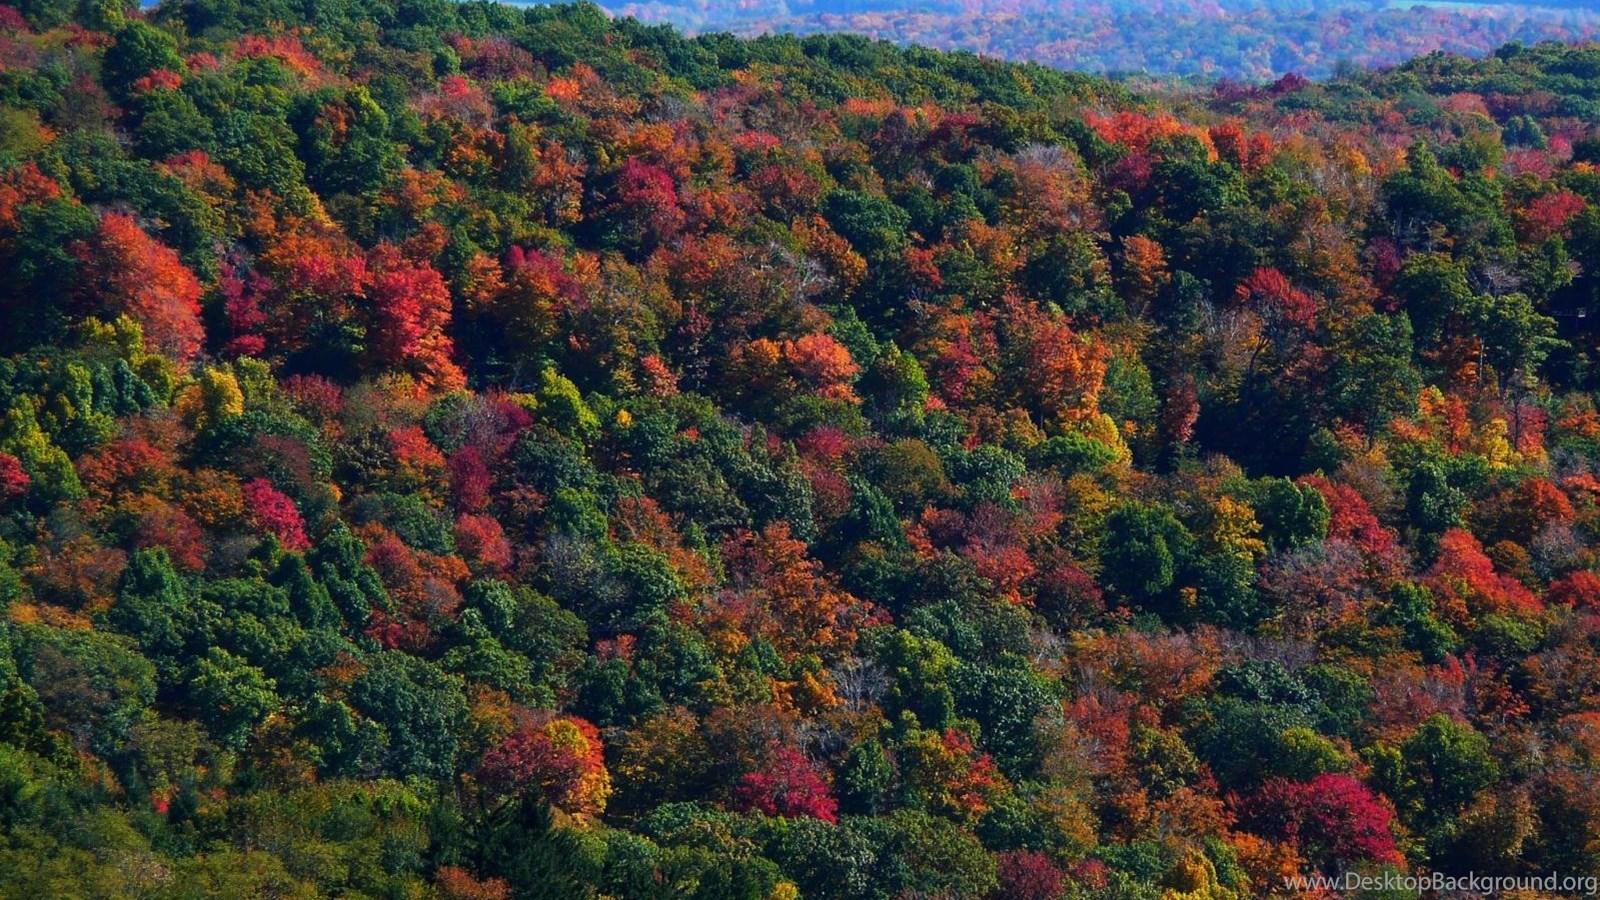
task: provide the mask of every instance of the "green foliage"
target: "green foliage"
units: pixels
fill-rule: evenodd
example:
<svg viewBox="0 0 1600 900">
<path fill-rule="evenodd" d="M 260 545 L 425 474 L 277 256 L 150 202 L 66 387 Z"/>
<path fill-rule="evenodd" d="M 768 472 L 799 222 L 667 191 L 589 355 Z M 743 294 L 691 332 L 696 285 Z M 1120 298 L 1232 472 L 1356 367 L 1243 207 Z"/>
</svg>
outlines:
<svg viewBox="0 0 1600 900">
<path fill-rule="evenodd" d="M 1390 71 L 1256 86 L 1115 81 L 842 35 L 691 38 L 587 5 L 192 0 L 138 12 L 115 0 L 24 1 L 0 45 L 0 895 L 71 896 L 902 898 L 1246 897 L 1288 861 L 1353 870 L 1593 871 L 1597 511 L 1600 254 L 1594 48 L 1510 46 L 1489 61 L 1431 56 Z"/>
</svg>

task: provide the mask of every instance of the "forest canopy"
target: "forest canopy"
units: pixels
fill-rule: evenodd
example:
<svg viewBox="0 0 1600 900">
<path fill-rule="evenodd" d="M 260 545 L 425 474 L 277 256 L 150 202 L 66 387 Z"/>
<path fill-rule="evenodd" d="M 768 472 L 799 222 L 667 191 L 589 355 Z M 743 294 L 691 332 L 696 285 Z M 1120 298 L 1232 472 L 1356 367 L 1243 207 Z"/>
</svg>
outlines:
<svg viewBox="0 0 1600 900">
<path fill-rule="evenodd" d="M 729 0 L 727 0 L 605 0 L 607 10 L 654 23 L 668 23 L 697 34 L 724 31 L 747 36 L 770 33 L 805 34 L 843 32 L 944 49 L 971 51 L 1017 61 L 1031 61 L 1078 70 L 1182 78 L 1272 80 L 1290 73 L 1323 78 L 1345 69 L 1392 65 L 1438 50 L 1483 57 L 1508 42 L 1577 41 L 1600 37 L 1600 8 L 1591 0 Z"/>
<path fill-rule="evenodd" d="M 845 36 L 691 37 L 581 5 L 526 7 L 440 0 L 171 0 L 145 12 L 115 0 L 23 0 L 0 15 L 0 896 L 585 898 L 1241 898 L 1290 892 L 1286 879 L 1354 872 L 1600 875 L 1600 269 L 1600 46 L 1508 43 L 1483 60 L 1435 53 L 1387 70 L 1157 91 L 1091 76 Z"/>
</svg>

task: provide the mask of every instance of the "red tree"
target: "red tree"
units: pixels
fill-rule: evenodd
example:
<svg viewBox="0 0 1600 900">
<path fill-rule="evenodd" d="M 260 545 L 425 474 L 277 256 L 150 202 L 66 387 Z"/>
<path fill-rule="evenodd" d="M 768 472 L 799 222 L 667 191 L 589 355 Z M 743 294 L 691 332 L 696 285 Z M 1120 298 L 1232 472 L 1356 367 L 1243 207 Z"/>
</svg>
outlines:
<svg viewBox="0 0 1600 900">
<path fill-rule="evenodd" d="M 1578 570 L 1564 576 L 1551 584 L 1545 598 L 1547 603 L 1568 605 L 1576 608 L 1590 610 L 1600 608 L 1600 575 L 1588 570 Z"/>
<path fill-rule="evenodd" d="M 997 873 L 1000 887 L 994 897 L 1008 900 L 1053 900 L 1060 896 L 1065 877 L 1064 873 L 1045 854 L 1027 850 L 1015 850 L 999 854 L 997 858 Z"/>
<path fill-rule="evenodd" d="M 1252 829 L 1296 843 L 1307 859 L 1325 869 L 1365 861 L 1397 863 L 1400 859 L 1391 825 L 1394 813 L 1388 803 L 1350 775 L 1329 772 L 1304 783 L 1282 778 L 1269 778 L 1243 806 L 1242 819 Z"/>
<path fill-rule="evenodd" d="M 618 202 L 625 215 L 635 222 L 645 240 L 660 241 L 670 237 L 683 227 L 687 218 L 680 204 L 678 192 L 672 174 L 663 168 L 636 158 L 624 164 L 618 176 L 617 187 Z"/>
<path fill-rule="evenodd" d="M 1459 617 L 1468 614 L 1535 613 L 1542 607 L 1538 599 L 1525 585 L 1510 576 L 1496 571 L 1492 560 L 1485 554 L 1482 546 L 1473 535 L 1463 529 L 1451 529 L 1440 537 L 1438 556 L 1425 581 L 1443 608 Z"/>
<path fill-rule="evenodd" d="M 474 446 L 465 446 L 452 455 L 448 462 L 451 490 L 455 505 L 459 510 L 468 513 L 481 511 L 488 504 L 493 483 L 493 476 L 480 451 Z"/>
<path fill-rule="evenodd" d="M 837 822 L 837 801 L 831 796 L 826 778 L 814 763 L 798 751 L 787 747 L 775 747 L 770 752 L 764 766 L 743 776 L 734 790 L 734 803 L 743 810 L 755 810 L 767 815 L 789 817 L 809 817 L 832 823 Z"/>
<path fill-rule="evenodd" d="M 142 324 L 147 348 L 186 363 L 198 353 L 205 335 L 200 321 L 201 284 L 174 251 L 147 235 L 131 217 L 111 212 L 103 217 L 98 231 L 90 243 L 79 250 L 84 264 L 82 288 L 90 308 L 112 316 L 125 314 Z"/>
<path fill-rule="evenodd" d="M 1317 489 L 1323 496 L 1329 508 L 1328 538 L 1349 541 L 1371 557 L 1388 558 L 1398 551 L 1398 543 L 1395 533 L 1381 524 L 1363 496 L 1350 486 L 1334 482 L 1320 475 L 1304 476 L 1300 481 Z"/>
<path fill-rule="evenodd" d="M 31 484 L 31 480 L 18 459 L 10 454 L 0 453 L 0 501 L 10 501 L 26 494 Z"/>
<path fill-rule="evenodd" d="M 382 244 L 372 252 L 369 267 L 373 273 L 368 292 L 368 301 L 373 321 L 372 349 L 381 365 L 413 372 L 428 386 L 443 390 L 457 389 L 465 385 L 465 376 L 454 361 L 454 344 L 448 333 L 451 316 L 451 296 L 442 276 L 428 264 L 408 261 L 394 245 Z"/>
<path fill-rule="evenodd" d="M 597 729 L 585 720 L 569 716 L 554 716 L 519 729 L 483 755 L 476 770 L 479 782 L 496 795 L 507 796 L 536 790 L 551 804 L 568 812 L 594 814 L 603 811 L 610 789 L 610 782 L 603 763 L 603 749 Z"/>
<path fill-rule="evenodd" d="M 292 500 L 263 478 L 257 478 L 245 483 L 241 488 L 251 516 L 256 526 L 276 536 L 286 549 L 297 552 L 309 549 L 311 544 L 304 531 L 303 520 Z"/>
<path fill-rule="evenodd" d="M 491 516 L 483 515 L 463 514 L 456 520 L 455 533 L 458 547 L 462 556 L 475 571 L 502 572 L 509 568 L 512 562 L 512 549 L 499 522 Z"/>
</svg>

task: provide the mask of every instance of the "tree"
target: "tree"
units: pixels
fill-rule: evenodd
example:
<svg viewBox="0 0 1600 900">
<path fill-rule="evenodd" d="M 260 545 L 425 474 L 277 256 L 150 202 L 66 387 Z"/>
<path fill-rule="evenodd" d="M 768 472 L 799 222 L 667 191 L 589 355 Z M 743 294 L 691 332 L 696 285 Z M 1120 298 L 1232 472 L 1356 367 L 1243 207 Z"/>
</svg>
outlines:
<svg viewBox="0 0 1600 900">
<path fill-rule="evenodd" d="M 1123 241 L 1123 290 L 1130 303 L 1130 312 L 1138 315 L 1149 309 L 1171 280 L 1164 249 L 1159 243 L 1143 235 L 1131 235 Z"/>
<path fill-rule="evenodd" d="M 276 537 L 287 550 L 299 552 L 309 549 L 311 545 L 305 533 L 302 518 L 293 501 L 264 478 L 257 478 L 245 483 L 241 488 L 253 521 L 258 528 Z"/>
<path fill-rule="evenodd" d="M 659 166 L 638 158 L 628 159 L 616 176 L 616 212 L 622 231 L 618 236 L 625 246 L 647 251 L 675 236 L 689 221 L 680 203 L 678 188 L 671 173 Z"/>
<path fill-rule="evenodd" d="M 978 750 L 969 735 L 953 728 L 942 730 L 915 730 L 908 733 L 902 745 L 901 755 L 905 785 L 912 800 L 922 809 L 969 822 L 978 820 L 990 807 L 995 797 L 1009 790 L 1009 785 L 997 769 L 989 755 Z"/>
<path fill-rule="evenodd" d="M 731 586 L 718 598 L 719 617 L 732 617 L 730 624 L 746 635 L 764 637 L 783 653 L 817 652 L 832 653 L 852 642 L 855 629 L 868 613 L 864 604 L 837 584 L 837 579 L 824 571 L 821 564 L 809 556 L 805 543 L 792 537 L 787 522 L 775 522 L 758 534 L 741 531 L 723 545 L 723 556 L 733 576 Z"/>
<path fill-rule="evenodd" d="M 454 344 L 449 334 L 452 299 L 442 276 L 429 265 L 405 259 L 398 248 L 384 243 L 371 252 L 368 260 L 371 282 L 367 290 L 367 300 L 371 314 L 372 350 L 379 365 L 415 373 L 428 387 L 442 391 L 455 390 L 465 385 L 465 377 L 454 361 Z"/>
<path fill-rule="evenodd" d="M 1394 293 L 1402 302 L 1415 331 L 1416 339 L 1423 350 L 1437 353 L 1449 338 L 1458 337 L 1469 331 L 1478 302 L 1460 265 L 1441 253 L 1416 254 L 1407 260 L 1393 287 Z"/>
<path fill-rule="evenodd" d="M 1301 782 L 1279 778 L 1269 779 L 1246 801 L 1242 818 L 1253 828 L 1295 843 L 1307 860 L 1324 872 L 1336 872 L 1361 863 L 1399 863 L 1400 857 L 1391 823 L 1392 811 L 1383 799 L 1349 775 L 1329 773 Z"/>
<path fill-rule="evenodd" d="M 206 656 L 197 662 L 189 687 L 189 693 L 195 708 L 207 723 L 214 738 L 224 746 L 237 750 L 243 747 L 253 728 L 280 705 L 275 682 L 259 668 L 249 665 L 242 659 L 220 648 L 212 648 Z"/>
<path fill-rule="evenodd" d="M 886 199 L 855 191 L 838 189 L 823 198 L 822 211 L 832 229 L 848 240 L 852 248 L 870 262 L 881 262 L 899 253 L 906 245 L 910 217 L 905 211 Z"/>
<path fill-rule="evenodd" d="M 205 337 L 200 321 L 201 284 L 173 250 L 152 239 L 130 216 L 109 212 L 101 218 L 99 230 L 81 252 L 83 268 L 80 284 L 86 306 L 111 318 L 125 314 L 141 324 L 148 349 L 187 364 L 198 353 Z"/>
<path fill-rule="evenodd" d="M 1165 508 L 1139 504 L 1122 506 L 1106 518 L 1100 556 L 1103 574 L 1109 586 L 1122 597 L 1141 606 L 1158 605 L 1181 573 L 1193 549 L 1193 539 L 1186 528 Z"/>
<path fill-rule="evenodd" d="M 598 732 L 591 723 L 575 717 L 554 716 L 521 728 L 488 750 L 478 763 L 477 778 L 498 796 L 517 796 L 531 791 L 551 804 L 570 813 L 597 815 L 603 812 L 611 791 L 611 781 L 604 764 L 603 749 Z"/>
<path fill-rule="evenodd" d="M 1453 613 L 1458 620 L 1471 616 L 1508 613 L 1525 615 L 1540 610 L 1539 600 L 1526 586 L 1511 576 L 1496 571 L 1493 561 L 1485 554 L 1481 544 L 1466 530 L 1452 529 L 1439 538 L 1439 552 L 1425 582 L 1442 608 Z"/>
<path fill-rule="evenodd" d="M 115 42 L 105 53 L 103 79 L 108 89 L 117 94 L 126 95 L 139 79 L 154 70 L 177 72 L 183 71 L 183 60 L 178 54 L 176 42 L 171 35 L 142 21 L 135 20 L 127 23 L 115 33 Z"/>
<path fill-rule="evenodd" d="M 441 778 L 448 777 L 454 772 L 459 745 L 459 727 L 468 710 L 459 679 L 445 674 L 434 663 L 397 651 L 385 651 L 373 654 L 365 672 L 355 679 L 349 695 L 353 705 L 381 726 L 388 738 L 384 758 L 385 768 L 397 774 Z"/>
<path fill-rule="evenodd" d="M 1403 817 L 1412 827 L 1433 828 L 1446 822 L 1466 807 L 1468 803 L 1500 777 L 1500 768 L 1491 753 L 1488 739 L 1468 725 L 1453 720 L 1442 714 L 1435 714 L 1419 725 L 1395 749 L 1382 749 L 1374 755 L 1375 770 L 1389 795 L 1394 797 Z"/>
<path fill-rule="evenodd" d="M 999 893 L 995 896 L 1009 898 L 1013 900 L 1054 900 L 1059 897 L 1066 882 L 1066 875 L 1045 854 L 1027 850 L 1013 850 L 999 854 L 997 861 L 997 876 L 999 883 Z"/>
<path fill-rule="evenodd" d="M 1537 370 L 1551 350 L 1562 344 L 1556 338 L 1556 320 L 1537 311 L 1532 301 L 1523 293 L 1480 297 L 1476 311 L 1477 333 L 1483 337 L 1483 359 L 1493 368 L 1499 390 L 1503 395 L 1517 376 Z"/>
<path fill-rule="evenodd" d="M 735 805 L 742 809 L 758 811 L 768 815 L 791 817 L 809 817 L 830 823 L 838 822 L 838 804 L 831 794 L 827 781 L 814 763 L 792 747 L 778 746 L 771 748 L 762 766 L 742 776 L 734 787 L 733 797 Z"/>
<path fill-rule="evenodd" d="M 1326 499 L 1315 487 L 1282 479 L 1267 479 L 1256 489 L 1254 504 L 1256 514 L 1260 520 L 1268 546 L 1275 551 L 1291 550 L 1320 542 L 1326 537 L 1329 529 L 1330 513 Z"/>
</svg>

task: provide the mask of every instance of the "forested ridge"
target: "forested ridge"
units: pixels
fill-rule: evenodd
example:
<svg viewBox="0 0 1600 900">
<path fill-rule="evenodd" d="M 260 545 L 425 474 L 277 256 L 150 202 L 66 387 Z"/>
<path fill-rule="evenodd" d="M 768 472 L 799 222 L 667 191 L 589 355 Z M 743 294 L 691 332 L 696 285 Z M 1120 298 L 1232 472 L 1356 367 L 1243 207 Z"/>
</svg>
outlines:
<svg viewBox="0 0 1600 900">
<path fill-rule="evenodd" d="M 1271 80 L 1290 73 L 1326 77 L 1343 68 L 1396 64 L 1436 50 L 1484 57 L 1506 42 L 1593 40 L 1600 32 L 1600 5 L 1593 0 L 1119 0 L 603 0 L 608 11 L 701 32 L 729 31 L 738 34 L 846 32 L 945 49 L 958 49 L 1078 70 L 1158 76 Z"/>
<path fill-rule="evenodd" d="M 1361 872 L 1600 875 L 1600 368 L 1600 47 L 1507 45 L 1483 61 L 1433 54 L 1390 70 L 1149 94 L 1099 78 L 845 37 L 687 38 L 581 5 L 527 8 L 440 0 L 172 0 L 142 14 L 114 0 L 25 0 L 0 19 L 0 897 L 871 898 L 1240 898 L 1291 894 L 1286 877 Z"/>
</svg>

